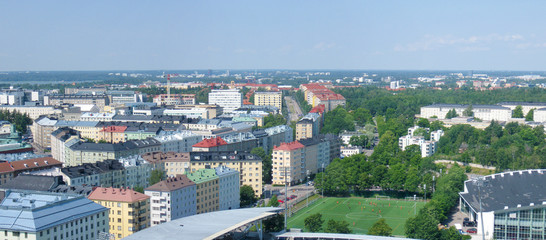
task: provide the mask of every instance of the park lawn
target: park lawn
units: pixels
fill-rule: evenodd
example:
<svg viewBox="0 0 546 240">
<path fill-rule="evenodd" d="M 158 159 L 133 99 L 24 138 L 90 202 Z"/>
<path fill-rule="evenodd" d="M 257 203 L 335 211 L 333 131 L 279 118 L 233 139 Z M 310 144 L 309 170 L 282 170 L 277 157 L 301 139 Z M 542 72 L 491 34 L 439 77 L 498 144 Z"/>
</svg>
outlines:
<svg viewBox="0 0 546 240">
<path fill-rule="evenodd" d="M 378 200 L 374 198 L 348 197 L 342 198 L 330 197 L 326 197 L 318 200 L 307 208 L 303 208 L 294 215 L 288 219 L 288 228 L 299 228 L 304 230 L 304 219 L 310 215 L 317 213 L 321 213 L 324 221 L 323 231 L 326 227 L 329 219 L 340 220 L 346 220 L 349 224 L 354 234 L 367 234 L 369 229 L 375 222 L 381 218 L 385 218 L 387 223 L 393 230 L 393 235 L 398 236 L 404 236 L 404 226 L 407 218 L 415 216 L 415 212 L 418 212 L 426 203 L 422 201 L 405 201 L 404 199 Z"/>
</svg>

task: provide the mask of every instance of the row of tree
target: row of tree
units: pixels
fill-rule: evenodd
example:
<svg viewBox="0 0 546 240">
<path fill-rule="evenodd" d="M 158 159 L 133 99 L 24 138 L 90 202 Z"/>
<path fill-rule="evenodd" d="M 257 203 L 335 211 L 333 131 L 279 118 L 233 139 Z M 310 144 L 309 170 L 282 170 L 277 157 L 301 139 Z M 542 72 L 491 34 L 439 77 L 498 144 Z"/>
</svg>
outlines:
<svg viewBox="0 0 546 240">
<path fill-rule="evenodd" d="M 315 179 L 316 188 L 324 191 L 326 195 L 346 195 L 357 192 L 363 192 L 372 188 L 380 188 L 384 190 L 406 191 L 412 194 L 428 191 L 429 193 L 433 185 L 433 177 L 434 173 L 437 169 L 431 158 L 421 158 L 420 149 L 416 146 L 411 146 L 402 151 L 398 150 L 398 139 L 388 130 L 381 138 L 379 143 L 371 157 L 367 157 L 363 154 L 355 155 L 341 159 L 334 159 L 326 168 L 324 173 L 318 173 Z"/>
<path fill-rule="evenodd" d="M 27 131 L 27 126 L 32 124 L 33 122 L 28 115 L 27 113 L 23 114 L 17 111 L 1 110 L 0 111 L 0 120 L 7 121 L 15 125 L 17 131 L 21 133 L 26 133 Z"/>
<path fill-rule="evenodd" d="M 406 237 L 417 239 L 434 239 L 447 240 L 470 239 L 470 236 L 464 236 L 459 234 L 458 230 L 453 227 L 441 231 L 438 227 L 440 223 L 446 220 L 449 213 L 453 207 L 457 204 L 458 194 L 463 188 L 464 181 L 466 180 L 466 176 L 464 170 L 456 164 L 450 169 L 448 173 L 439 177 L 437 182 L 435 191 L 432 196 L 432 199 L 428 202 L 424 206 L 415 217 L 410 218 L 406 221 L 405 228 Z"/>
<path fill-rule="evenodd" d="M 493 121 L 488 127 L 482 130 L 473 127 L 469 125 L 455 125 L 448 129 L 443 128 L 446 134 L 440 139 L 438 153 L 446 155 L 453 159 L 459 160 L 467 163 L 472 162 L 490 166 L 494 166 L 499 170 L 516 169 L 542 168 L 546 167 L 546 137 L 543 126 L 531 127 L 528 125 L 521 125 L 515 122 L 508 123 L 503 127 L 497 122 Z"/>
</svg>

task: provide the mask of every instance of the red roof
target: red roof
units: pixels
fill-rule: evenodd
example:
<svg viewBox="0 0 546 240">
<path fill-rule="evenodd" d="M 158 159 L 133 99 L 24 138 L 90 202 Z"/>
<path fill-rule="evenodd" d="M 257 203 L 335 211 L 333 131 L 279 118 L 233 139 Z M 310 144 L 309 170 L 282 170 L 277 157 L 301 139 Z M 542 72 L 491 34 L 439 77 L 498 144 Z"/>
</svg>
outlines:
<svg viewBox="0 0 546 240">
<path fill-rule="evenodd" d="M 118 188 L 109 188 L 97 187 L 88 197 L 88 199 L 93 200 L 107 201 L 124 202 L 129 202 L 131 203 L 148 199 L 151 197 L 149 196 L 130 189 Z"/>
<path fill-rule="evenodd" d="M 323 101 L 330 100 L 345 100 L 345 99 L 342 95 L 338 94 L 331 92 L 333 93 L 326 93 L 316 94 L 315 96 L 321 100 Z"/>
<path fill-rule="evenodd" d="M 0 173 L 7 172 L 19 171 L 29 169 L 38 169 L 46 167 L 61 166 L 62 166 L 62 162 L 58 161 L 51 157 L 45 157 L 41 158 L 36 158 L 10 162 L 1 162 L 0 165 Z"/>
<path fill-rule="evenodd" d="M 127 128 L 127 126 L 107 126 L 109 127 L 105 127 L 100 131 L 103 132 L 118 132 L 123 133 Z"/>
<path fill-rule="evenodd" d="M 320 104 L 314 107 L 310 110 L 310 113 L 320 113 L 320 114 L 324 113 L 325 109 L 325 105 L 324 104 Z"/>
<path fill-rule="evenodd" d="M 295 142 L 286 143 L 282 143 L 278 146 L 275 146 L 274 148 L 275 152 L 276 150 L 287 151 L 291 151 L 297 149 L 302 148 L 305 146 L 297 141 L 293 141 Z"/>
<path fill-rule="evenodd" d="M 227 145 L 227 142 L 220 137 L 216 137 L 216 138 L 205 139 L 198 143 L 192 146 L 195 147 L 207 148 L 214 147 L 223 145 Z"/>
</svg>

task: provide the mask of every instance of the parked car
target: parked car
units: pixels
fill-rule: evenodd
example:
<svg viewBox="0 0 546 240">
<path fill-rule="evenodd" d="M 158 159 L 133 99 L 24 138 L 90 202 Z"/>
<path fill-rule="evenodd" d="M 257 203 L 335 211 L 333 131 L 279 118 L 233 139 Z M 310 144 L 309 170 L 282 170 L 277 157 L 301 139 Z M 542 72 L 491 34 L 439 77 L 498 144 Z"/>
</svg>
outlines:
<svg viewBox="0 0 546 240">
<path fill-rule="evenodd" d="M 284 203 L 284 201 L 282 200 L 276 200 L 280 203 Z"/>
<path fill-rule="evenodd" d="M 298 196 L 295 195 L 291 195 L 289 199 L 294 199 Z"/>
<path fill-rule="evenodd" d="M 477 233 L 477 229 L 475 228 L 470 228 L 469 230 L 468 228 L 466 232 L 469 233 L 473 234 Z"/>
<path fill-rule="evenodd" d="M 463 220 L 463 226 L 466 227 L 476 227 L 477 225 L 478 224 L 474 221 L 469 221 L 465 220 L 464 222 Z"/>
</svg>

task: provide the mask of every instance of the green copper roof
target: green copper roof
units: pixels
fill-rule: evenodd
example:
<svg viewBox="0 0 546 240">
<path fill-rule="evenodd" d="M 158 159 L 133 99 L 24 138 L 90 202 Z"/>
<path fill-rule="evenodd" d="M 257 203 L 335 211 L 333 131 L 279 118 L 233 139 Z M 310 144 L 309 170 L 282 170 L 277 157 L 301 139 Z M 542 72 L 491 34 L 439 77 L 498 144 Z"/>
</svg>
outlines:
<svg viewBox="0 0 546 240">
<path fill-rule="evenodd" d="M 191 173 L 186 174 L 189 179 L 197 184 L 202 184 L 200 183 L 207 182 L 213 180 L 218 179 L 218 177 L 215 170 L 213 169 L 201 169 Z"/>
</svg>

